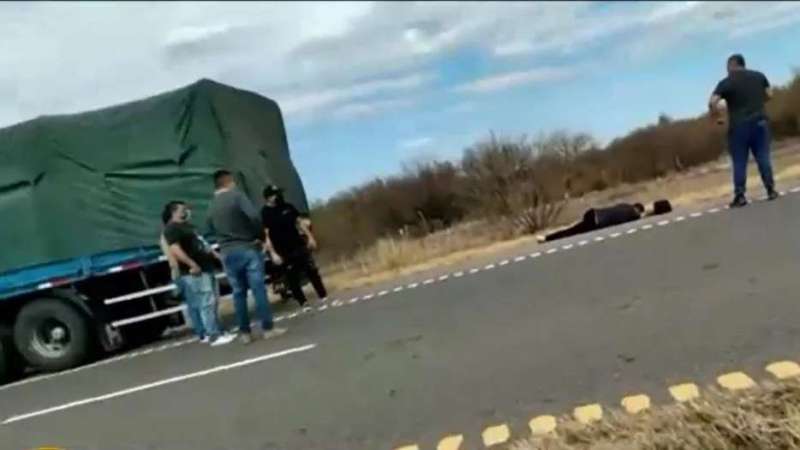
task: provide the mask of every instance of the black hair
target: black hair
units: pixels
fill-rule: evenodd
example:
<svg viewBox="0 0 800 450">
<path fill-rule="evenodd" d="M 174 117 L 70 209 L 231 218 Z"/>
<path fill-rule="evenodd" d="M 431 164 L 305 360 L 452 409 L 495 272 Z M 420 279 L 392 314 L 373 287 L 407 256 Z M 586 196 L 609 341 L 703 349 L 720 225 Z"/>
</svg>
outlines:
<svg viewBox="0 0 800 450">
<path fill-rule="evenodd" d="M 736 65 L 745 69 L 746 65 L 745 59 L 742 54 L 732 54 L 728 59 L 728 63 L 732 62 L 736 64 Z"/>
<path fill-rule="evenodd" d="M 225 184 L 228 178 L 232 177 L 232 174 L 229 170 L 221 169 L 214 172 L 213 176 L 215 188 L 222 188 Z"/>
<path fill-rule="evenodd" d="M 654 201 L 653 206 L 653 215 L 657 215 L 664 214 L 668 213 L 672 211 L 672 206 L 670 202 L 665 199 Z"/>
<path fill-rule="evenodd" d="M 185 202 L 181 201 L 173 200 L 165 205 L 162 211 L 161 218 L 164 225 L 169 223 L 175 210 L 181 205 L 185 205 Z"/>
<path fill-rule="evenodd" d="M 640 203 L 636 203 L 633 205 L 636 210 L 639 211 L 640 214 L 644 212 L 645 211 L 645 207 Z"/>
</svg>

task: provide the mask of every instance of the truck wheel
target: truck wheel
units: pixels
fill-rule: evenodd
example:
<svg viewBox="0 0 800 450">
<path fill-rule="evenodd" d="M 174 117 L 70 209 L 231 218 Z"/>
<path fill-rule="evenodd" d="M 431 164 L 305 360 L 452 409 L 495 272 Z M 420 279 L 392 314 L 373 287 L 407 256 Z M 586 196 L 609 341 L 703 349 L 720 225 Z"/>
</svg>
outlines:
<svg viewBox="0 0 800 450">
<path fill-rule="evenodd" d="M 24 364 L 21 358 L 15 348 L 13 341 L 12 331 L 10 327 L 4 325 L 0 325 L 0 383 L 13 380 L 19 377 L 24 372 Z"/>
<path fill-rule="evenodd" d="M 56 371 L 78 366 L 87 360 L 92 353 L 93 343 L 90 321 L 75 307 L 58 299 L 41 299 L 27 305 L 18 314 L 14 330 L 14 340 L 17 348 L 24 359 L 32 366 L 47 371 Z"/>
</svg>

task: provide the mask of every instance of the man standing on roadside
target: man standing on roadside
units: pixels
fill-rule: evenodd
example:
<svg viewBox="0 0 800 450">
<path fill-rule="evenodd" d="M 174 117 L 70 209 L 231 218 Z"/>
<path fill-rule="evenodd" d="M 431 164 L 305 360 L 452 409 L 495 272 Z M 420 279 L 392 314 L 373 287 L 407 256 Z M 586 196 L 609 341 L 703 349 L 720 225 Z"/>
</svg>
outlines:
<svg viewBox="0 0 800 450">
<path fill-rule="evenodd" d="M 184 297 L 195 331 L 202 342 L 215 346 L 229 344 L 235 337 L 221 331 L 217 315 L 218 300 L 214 272 L 215 266 L 214 261 L 215 257 L 211 250 L 202 242 L 195 229 L 190 223 L 190 211 L 184 202 L 173 201 L 166 204 L 162 213 L 162 219 L 164 223 L 163 240 L 167 247 L 168 258 L 177 270 L 176 282 L 179 286 Z"/>
<path fill-rule="evenodd" d="M 262 221 L 265 231 L 264 252 L 269 254 L 273 262 L 278 265 L 286 265 L 288 283 L 294 297 L 302 307 L 308 302 L 302 288 L 302 276 L 307 276 L 320 299 L 327 298 L 327 292 L 311 252 L 317 248 L 316 240 L 310 228 L 310 220 L 301 216 L 298 210 L 291 204 L 285 201 L 282 190 L 274 185 L 269 185 L 264 189 L 263 194 L 266 203 L 261 212 Z"/>
<path fill-rule="evenodd" d="M 731 209 L 747 205 L 746 190 L 747 169 L 749 153 L 752 152 L 757 164 L 769 200 L 774 200 L 780 197 L 775 187 L 770 154 L 770 133 L 764 104 L 772 97 L 772 90 L 769 82 L 763 73 L 747 69 L 744 57 L 738 53 L 728 57 L 727 64 L 728 76 L 718 83 L 709 100 L 709 108 L 712 118 L 721 123 L 720 101 L 725 100 L 728 112 L 728 144 L 733 166 L 734 198 L 730 205 Z"/>
<path fill-rule="evenodd" d="M 261 251 L 261 241 L 263 231 L 257 211 L 247 196 L 238 190 L 232 174 L 226 170 L 220 170 L 214 173 L 215 194 L 209 209 L 209 226 L 217 238 L 224 268 L 232 288 L 241 342 L 248 345 L 252 340 L 250 322 L 247 300 L 248 289 L 253 295 L 257 314 L 261 322 L 264 338 L 268 339 L 285 333 L 287 329 L 275 327 L 266 291 L 264 257 Z"/>
</svg>

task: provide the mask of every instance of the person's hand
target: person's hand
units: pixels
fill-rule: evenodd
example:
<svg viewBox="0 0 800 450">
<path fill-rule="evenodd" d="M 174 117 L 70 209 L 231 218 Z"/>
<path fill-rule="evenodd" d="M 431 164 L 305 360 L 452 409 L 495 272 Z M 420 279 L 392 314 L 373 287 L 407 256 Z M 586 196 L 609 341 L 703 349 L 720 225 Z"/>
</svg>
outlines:
<svg viewBox="0 0 800 450">
<path fill-rule="evenodd" d="M 312 251 L 316 250 L 318 245 L 317 244 L 316 240 L 312 238 L 309 238 L 307 244 L 308 249 Z"/>
<path fill-rule="evenodd" d="M 196 276 L 201 274 L 202 272 L 200 266 L 195 263 L 190 266 L 190 271 L 189 269 L 190 274 Z"/>
<path fill-rule="evenodd" d="M 275 252 L 271 252 L 270 254 L 270 258 L 275 265 L 282 265 L 283 263 L 283 259 Z"/>
</svg>

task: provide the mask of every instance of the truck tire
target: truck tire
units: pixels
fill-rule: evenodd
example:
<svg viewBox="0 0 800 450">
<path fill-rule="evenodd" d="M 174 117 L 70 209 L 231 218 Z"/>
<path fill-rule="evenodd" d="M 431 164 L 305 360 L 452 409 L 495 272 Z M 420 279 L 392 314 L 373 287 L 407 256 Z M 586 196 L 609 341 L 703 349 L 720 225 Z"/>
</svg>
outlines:
<svg viewBox="0 0 800 450">
<path fill-rule="evenodd" d="M 75 367 L 87 361 L 93 353 L 95 344 L 89 319 L 73 305 L 59 299 L 39 299 L 25 306 L 18 314 L 14 328 L 14 340 L 17 350 L 30 365 L 45 371 L 56 371 Z"/>
</svg>

